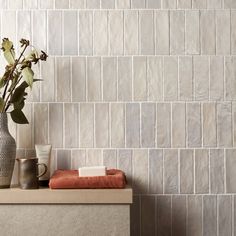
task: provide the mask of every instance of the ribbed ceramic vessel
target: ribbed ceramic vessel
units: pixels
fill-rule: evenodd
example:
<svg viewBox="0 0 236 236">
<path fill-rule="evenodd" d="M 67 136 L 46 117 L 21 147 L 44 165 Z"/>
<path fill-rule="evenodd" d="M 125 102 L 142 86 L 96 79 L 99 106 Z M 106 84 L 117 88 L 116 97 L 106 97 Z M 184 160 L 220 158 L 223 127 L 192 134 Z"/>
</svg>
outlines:
<svg viewBox="0 0 236 236">
<path fill-rule="evenodd" d="M 9 188 L 10 186 L 13 172 L 16 155 L 16 144 L 15 140 L 11 135 L 8 128 L 8 118 L 6 113 L 0 113 L 0 188 Z"/>
</svg>

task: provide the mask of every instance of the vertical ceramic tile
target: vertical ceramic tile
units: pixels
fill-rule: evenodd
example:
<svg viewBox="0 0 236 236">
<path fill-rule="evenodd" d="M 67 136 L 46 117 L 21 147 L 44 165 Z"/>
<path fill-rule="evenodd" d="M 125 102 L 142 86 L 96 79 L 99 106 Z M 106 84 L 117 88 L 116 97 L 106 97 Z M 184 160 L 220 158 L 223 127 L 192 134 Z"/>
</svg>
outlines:
<svg viewBox="0 0 236 236">
<path fill-rule="evenodd" d="M 139 147 L 140 141 L 140 108 L 138 103 L 130 103 L 126 104 L 126 146 L 129 147 Z"/>
<path fill-rule="evenodd" d="M 64 136 L 65 142 L 65 147 L 68 148 L 74 148 L 78 146 L 78 124 L 78 104 L 72 103 L 65 103 L 64 106 L 64 122 L 65 126 L 64 130 L 65 130 Z"/>
<path fill-rule="evenodd" d="M 186 196 L 182 195 L 174 195 L 172 198 L 172 236 L 186 236 L 186 218 L 187 214 L 186 209 Z"/>
<path fill-rule="evenodd" d="M 184 38 L 185 22 L 185 12 L 183 11 L 170 11 L 170 53 L 173 54 L 184 54 L 185 47 L 184 44 L 185 36 Z"/>
<path fill-rule="evenodd" d="M 75 102 L 85 101 L 86 99 L 86 58 L 84 57 L 73 57 L 72 60 L 72 101 Z"/>
<path fill-rule="evenodd" d="M 84 9 L 86 6 L 86 0 L 70 0 L 70 8 L 73 9 Z"/>
<path fill-rule="evenodd" d="M 191 9 L 192 5 L 192 0 L 177 0 L 177 7 L 180 9 Z"/>
<path fill-rule="evenodd" d="M 188 195 L 187 200 L 187 235 L 196 236 L 198 236 L 202 235 L 202 196 L 198 195 Z"/>
<path fill-rule="evenodd" d="M 68 9 L 69 7 L 69 0 L 61 0 L 59 1 L 55 0 L 55 8 L 58 9 Z"/>
<path fill-rule="evenodd" d="M 188 146 L 191 147 L 200 147 L 202 144 L 201 135 L 202 137 L 201 130 L 201 117 L 200 104 L 198 103 L 188 103 L 187 106 L 187 113 L 186 111 L 187 117 L 187 136 Z"/>
<path fill-rule="evenodd" d="M 162 57 L 158 57 L 154 56 L 156 57 L 147 57 L 147 80 L 148 100 L 150 101 L 154 101 L 158 100 L 158 101 L 162 100 L 163 96 L 163 78 L 162 74 L 163 62 Z"/>
<path fill-rule="evenodd" d="M 79 169 L 77 168 L 81 167 L 85 166 L 86 160 L 86 150 L 80 149 L 72 149 L 71 151 L 72 165 L 72 169 Z"/>
<path fill-rule="evenodd" d="M 132 97 L 132 58 L 130 57 L 118 57 L 118 86 L 118 100 L 121 101 L 131 101 Z"/>
<path fill-rule="evenodd" d="M 224 96 L 224 58 L 220 56 L 214 56 L 210 57 L 210 96 L 210 100 L 223 100 Z"/>
<path fill-rule="evenodd" d="M 226 149 L 226 183 L 226 192 L 229 193 L 234 193 L 236 192 L 236 188 L 235 184 L 236 176 L 235 170 L 236 164 L 236 157 L 235 159 L 236 154 L 236 150 L 234 149 Z"/>
<path fill-rule="evenodd" d="M 57 169 L 62 169 L 66 170 L 67 169 L 71 169 L 71 152 L 70 150 L 66 150 L 61 149 L 57 150 Z"/>
<path fill-rule="evenodd" d="M 75 11 L 63 11 L 63 54 L 66 55 L 77 55 L 78 53 L 78 41 L 77 37 L 78 33 L 77 32 L 78 27 L 77 18 L 78 20 L 77 12 Z"/>
<path fill-rule="evenodd" d="M 97 57 L 88 57 L 87 60 L 87 93 L 88 101 L 99 101 L 101 98 L 101 58 Z"/>
<path fill-rule="evenodd" d="M 187 54 L 198 54 L 200 53 L 199 36 L 199 11 L 197 10 L 195 11 L 186 11 L 186 24 L 185 43 L 185 49 Z"/>
<path fill-rule="evenodd" d="M 98 147 L 108 147 L 109 143 L 109 110 L 108 103 L 99 103 L 95 104 L 95 146 Z"/>
<path fill-rule="evenodd" d="M 149 193 L 154 194 L 159 194 L 163 193 L 163 151 L 161 150 L 156 149 L 152 149 L 150 150 L 149 151 Z"/>
<path fill-rule="evenodd" d="M 216 22 L 216 39 L 217 37 L 216 44 L 216 54 L 230 54 L 230 11 L 228 10 L 217 10 L 215 14 Z"/>
<path fill-rule="evenodd" d="M 120 103 L 112 103 L 111 105 L 111 109 L 110 114 L 111 112 L 111 118 L 110 122 L 111 126 L 111 146 L 114 147 L 124 147 L 125 141 L 125 109 L 124 104 Z"/>
<path fill-rule="evenodd" d="M 130 186 L 132 179 L 131 181 L 132 175 L 132 151 L 128 149 L 119 149 L 117 158 L 118 168 L 122 170 L 126 173 L 127 181 L 128 179 L 128 183 Z"/>
<path fill-rule="evenodd" d="M 221 147 L 231 147 L 232 145 L 232 105 L 230 102 L 226 102 L 224 103 L 217 103 L 217 134 L 218 146 Z"/>
<path fill-rule="evenodd" d="M 43 83 L 41 83 L 41 101 L 46 102 L 54 102 L 55 100 L 55 58 L 53 57 L 49 57 L 46 62 L 41 64 L 41 77 L 43 81 Z M 49 89 L 50 87 L 50 91 L 48 91 Z"/>
<path fill-rule="evenodd" d="M 165 149 L 164 152 L 164 193 L 167 194 L 173 194 L 178 193 L 178 181 L 179 183 L 178 176 L 178 150 L 176 149 Z"/>
<path fill-rule="evenodd" d="M 145 8 L 145 0 L 131 0 L 131 8 Z"/>
<path fill-rule="evenodd" d="M 161 10 L 156 10 L 155 13 L 156 37 L 155 42 L 156 50 L 156 54 L 169 54 L 169 41 L 170 43 L 169 33 L 170 29 L 169 28 L 169 11 Z"/>
<path fill-rule="evenodd" d="M 80 138 L 79 136 L 80 143 L 80 147 L 93 147 L 94 143 L 93 141 L 94 139 L 94 104 L 90 103 L 81 103 L 80 106 L 80 113 L 79 126 L 79 130 Z"/>
<path fill-rule="evenodd" d="M 80 11 L 79 14 L 79 54 L 82 55 L 92 55 L 93 53 L 93 12 L 91 11 Z"/>
<path fill-rule="evenodd" d="M 210 9 L 218 9 L 222 8 L 223 0 L 208 0 L 207 3 L 207 8 Z"/>
<path fill-rule="evenodd" d="M 219 235 L 230 236 L 232 235 L 232 198 L 231 196 L 223 195 L 218 195 L 218 217 L 218 231 Z"/>
<path fill-rule="evenodd" d="M 207 0 L 192 0 L 192 8 L 203 9 L 205 9 L 207 6 Z"/>
<path fill-rule="evenodd" d="M 48 53 L 51 55 L 61 55 L 62 53 L 62 12 L 60 11 L 48 11 L 48 24 L 47 26 L 48 30 L 47 34 L 48 46 Z M 57 39 L 56 41 L 54 40 Z"/>
<path fill-rule="evenodd" d="M 209 193 L 209 154 L 208 149 L 196 149 L 195 152 L 195 192 L 198 193 Z"/>
<path fill-rule="evenodd" d="M 236 11 L 232 9 L 231 12 L 231 30 L 230 28 L 231 34 L 231 54 L 236 54 Z"/>
<path fill-rule="evenodd" d="M 46 34 L 47 36 L 46 31 L 47 31 L 46 24 L 47 19 L 46 18 L 46 11 L 32 11 L 32 43 L 36 48 L 40 48 L 42 50 L 46 51 L 47 49 Z M 42 64 L 44 64 L 43 62 Z"/>
<path fill-rule="evenodd" d="M 70 68 L 70 58 L 68 57 L 57 57 L 56 60 L 56 83 L 56 93 L 57 101 L 60 102 L 70 102 L 71 100 L 71 87 Z"/>
<path fill-rule="evenodd" d="M 87 153 L 86 160 L 86 166 L 98 166 L 102 165 L 102 150 L 98 149 L 89 149 Z"/>
<path fill-rule="evenodd" d="M 14 11 L 2 11 L 1 18 L 2 23 L 1 27 L 1 31 L 2 35 L 3 35 L 11 40 L 11 41 L 16 42 L 16 12 Z"/>
<path fill-rule="evenodd" d="M 134 149 L 133 152 L 133 160 L 132 158 L 133 164 L 133 168 L 132 185 L 135 193 L 139 194 L 142 193 L 147 193 L 148 191 L 148 151 L 144 149 Z"/>
<path fill-rule="evenodd" d="M 32 139 L 32 125 L 33 121 L 32 116 L 32 104 L 25 104 L 23 111 L 29 122 L 29 124 L 21 124 L 17 126 L 17 147 L 20 148 L 30 148 L 33 146 Z"/>
<path fill-rule="evenodd" d="M 124 11 L 124 51 L 125 55 L 137 55 L 138 53 L 138 12 L 136 11 Z"/>
<path fill-rule="evenodd" d="M 156 206 L 155 196 L 144 196 L 142 197 L 141 198 L 141 234 L 144 235 L 155 235 L 155 225 L 156 221 L 155 216 L 155 204 Z"/>
<path fill-rule="evenodd" d="M 164 57 L 164 72 L 163 70 L 164 76 L 163 74 L 164 80 L 164 98 L 166 101 L 177 100 L 178 98 L 177 87 L 178 89 L 178 58 L 176 57 Z"/>
<path fill-rule="evenodd" d="M 234 141 L 233 146 L 236 147 L 236 104 L 234 101 L 232 104 L 232 112 L 233 126 L 233 139 Z"/>
<path fill-rule="evenodd" d="M 49 106 L 49 142 L 51 143 L 54 148 L 63 147 L 63 104 L 61 103 L 50 103 Z"/>
<path fill-rule="evenodd" d="M 47 144 L 48 142 L 48 106 L 47 104 L 43 104 L 38 103 L 34 104 L 34 143 L 37 144 Z"/>
<path fill-rule="evenodd" d="M 108 16 L 107 11 L 95 11 L 94 14 L 94 28 L 93 30 L 94 34 L 93 36 L 95 40 L 93 41 L 94 51 L 94 55 L 107 55 L 108 51 Z"/>
<path fill-rule="evenodd" d="M 31 12 L 29 11 L 18 11 L 17 14 L 17 40 L 19 41 L 20 39 L 25 38 L 29 40 L 31 40 L 32 37 L 31 32 Z"/>
<path fill-rule="evenodd" d="M 201 11 L 200 12 L 200 26 L 201 24 L 200 31 L 200 35 L 201 53 L 204 54 L 215 54 L 216 43 L 215 34 L 215 12 L 212 10 L 203 10 Z"/>
<path fill-rule="evenodd" d="M 117 151 L 114 149 L 110 149 L 108 150 L 103 150 L 103 165 L 107 167 L 108 169 L 112 169 L 117 168 Z"/>
<path fill-rule="evenodd" d="M 235 100 L 236 98 L 236 68 L 235 70 L 236 62 L 236 57 L 234 56 L 226 56 L 225 59 L 225 96 L 227 100 Z"/>
<path fill-rule="evenodd" d="M 109 51 L 110 55 L 123 55 L 124 48 L 123 43 L 124 31 L 124 27 L 123 23 L 124 21 L 123 17 L 124 17 L 123 11 L 109 11 L 108 15 L 109 19 Z"/>
<path fill-rule="evenodd" d="M 236 8 L 236 2 L 233 0 L 224 0 L 224 8 Z"/>
<path fill-rule="evenodd" d="M 146 100 L 147 98 L 147 86 L 146 88 L 147 80 L 147 72 L 146 61 L 146 57 L 134 57 L 133 60 L 133 88 L 134 100 L 139 101 Z"/>
<path fill-rule="evenodd" d="M 193 99 L 193 61 L 191 56 L 180 56 L 179 59 L 179 99 L 184 101 Z"/>
<path fill-rule="evenodd" d="M 216 196 L 212 195 L 208 196 L 204 195 L 206 196 L 203 196 L 203 234 L 204 236 L 209 235 L 217 235 L 217 205 Z"/>
<path fill-rule="evenodd" d="M 8 0 L 8 8 L 11 9 L 22 9 L 23 7 L 23 0 Z"/>
<path fill-rule="evenodd" d="M 39 2 L 39 8 L 44 9 L 53 9 L 54 5 L 54 0 L 38 0 Z"/>
<path fill-rule="evenodd" d="M 173 103 L 172 106 L 172 146 L 175 147 L 185 147 L 186 143 L 186 110 L 185 106 L 187 106 L 183 103 Z"/>
<path fill-rule="evenodd" d="M 146 3 L 146 8 L 154 9 L 161 8 L 161 0 L 147 0 Z"/>
<path fill-rule="evenodd" d="M 1 0 L 0 3 L 0 9 L 6 9 L 7 7 L 7 0 Z"/>
<path fill-rule="evenodd" d="M 142 135 L 141 141 L 142 147 L 155 147 L 155 129 L 156 115 L 156 111 L 155 104 L 153 103 L 142 103 L 141 106 L 141 137 Z"/>
<path fill-rule="evenodd" d="M 102 68 L 103 80 L 103 100 L 106 101 L 115 101 L 117 97 L 117 58 L 113 57 L 103 57 L 102 61 L 102 65 L 103 69 Z M 107 89 L 108 88 L 110 89 Z"/>
<path fill-rule="evenodd" d="M 154 41 L 154 16 L 153 11 L 145 10 L 139 12 L 140 30 L 140 51 L 141 55 L 151 55 L 155 54 Z"/>
<path fill-rule="evenodd" d="M 193 154 L 193 150 L 189 149 L 187 150 L 183 149 L 181 150 L 180 151 L 180 192 L 189 194 L 194 192 L 194 175 L 193 177 L 194 171 L 194 163 Z"/>
<path fill-rule="evenodd" d="M 156 216 L 157 220 L 156 223 L 157 232 L 157 236 L 164 236 L 162 235 L 170 236 L 171 234 L 171 196 L 157 196 L 156 201 Z"/>
<path fill-rule="evenodd" d="M 211 149 L 210 152 L 210 178 L 211 182 L 210 183 L 210 187 L 211 193 L 224 193 L 224 187 L 225 185 L 224 180 L 224 150 L 222 149 Z"/>
<path fill-rule="evenodd" d="M 166 103 L 157 103 L 156 114 L 156 139 L 157 147 L 170 147 L 171 141 L 171 108 L 170 104 Z"/>
<path fill-rule="evenodd" d="M 131 5 L 131 4 L 130 0 L 115 0 L 115 4 L 117 9 L 130 9 Z"/>
<path fill-rule="evenodd" d="M 100 7 L 100 0 L 88 0 L 86 1 L 87 3 L 86 7 L 92 9 L 99 9 Z"/>
<path fill-rule="evenodd" d="M 203 146 L 212 147 L 216 146 L 216 104 L 214 103 L 203 103 Z"/>
<path fill-rule="evenodd" d="M 167 9 L 175 9 L 176 7 L 177 1 L 175 0 L 166 0 L 162 2 L 162 8 Z"/>
<path fill-rule="evenodd" d="M 206 56 L 195 56 L 197 57 L 193 57 L 193 66 L 194 84 L 194 96 L 196 100 L 207 100 L 209 96 L 209 58 Z"/>
<path fill-rule="evenodd" d="M 101 8 L 106 9 L 114 9 L 115 7 L 115 0 L 101 0 Z"/>
</svg>

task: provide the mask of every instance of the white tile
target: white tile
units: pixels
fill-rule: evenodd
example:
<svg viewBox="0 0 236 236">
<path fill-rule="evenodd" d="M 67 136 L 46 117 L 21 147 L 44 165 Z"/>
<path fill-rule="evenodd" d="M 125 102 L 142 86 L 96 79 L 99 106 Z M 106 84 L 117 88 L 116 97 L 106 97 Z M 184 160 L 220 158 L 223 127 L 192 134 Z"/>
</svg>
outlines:
<svg viewBox="0 0 236 236">
<path fill-rule="evenodd" d="M 62 53 L 62 12 L 60 11 L 48 11 L 48 37 L 47 35 L 48 43 L 48 53 L 51 55 L 61 55 Z M 55 40 L 56 39 L 58 40 Z"/>
<path fill-rule="evenodd" d="M 109 149 L 107 150 L 103 150 L 103 165 L 107 167 L 109 169 L 116 169 L 117 167 L 117 154 L 116 149 Z"/>
<path fill-rule="evenodd" d="M 54 7 L 54 0 L 38 0 L 39 2 L 39 7 L 42 9 L 53 9 Z"/>
<path fill-rule="evenodd" d="M 130 57 L 118 57 L 118 100 L 121 101 L 131 101 L 132 97 L 132 58 Z"/>
<path fill-rule="evenodd" d="M 115 6 L 116 4 L 116 8 L 121 9 L 129 9 L 130 8 L 130 4 L 131 4 L 130 0 L 115 0 L 116 2 Z"/>
<path fill-rule="evenodd" d="M 109 54 L 112 55 L 123 55 L 124 49 L 123 43 L 124 31 L 123 19 L 124 15 L 123 16 L 123 11 L 109 11 L 108 15 L 109 19 Z"/>
<path fill-rule="evenodd" d="M 38 7 L 38 0 L 24 0 L 23 3 L 24 7 L 23 5 L 24 9 L 37 9 Z"/>
<path fill-rule="evenodd" d="M 111 127 L 111 146 L 114 147 L 124 147 L 125 139 L 125 119 L 124 104 L 120 103 L 111 103 L 111 121 L 110 119 Z"/>
<path fill-rule="evenodd" d="M 225 96 L 227 100 L 235 100 L 236 98 L 236 66 L 235 68 L 236 62 L 236 57 L 234 56 L 226 56 L 225 59 L 225 67 L 224 65 L 225 71 Z"/>
<path fill-rule="evenodd" d="M 101 58 L 97 57 L 90 57 L 88 58 L 87 59 L 87 92 L 88 100 L 91 101 L 99 101 L 101 98 Z"/>
<path fill-rule="evenodd" d="M 155 12 L 156 36 L 156 40 L 155 44 L 156 48 L 156 54 L 169 54 L 170 50 L 169 49 L 170 46 L 169 41 L 170 43 L 169 34 L 169 11 L 161 10 L 160 10 L 155 11 Z"/>
<path fill-rule="evenodd" d="M 141 55 L 151 55 L 155 54 L 154 41 L 154 16 L 153 11 L 145 10 L 141 10 L 143 11 L 139 11 L 140 30 L 140 51 Z"/>
<path fill-rule="evenodd" d="M 80 147 L 93 147 L 94 145 L 94 141 L 93 143 L 94 137 L 94 104 L 90 103 L 81 103 L 80 106 L 80 111 L 79 128 L 79 132 L 80 136 L 79 137 L 80 143 Z"/>
<path fill-rule="evenodd" d="M 109 145 L 109 110 L 108 103 L 99 103 L 95 104 L 95 146 L 98 147 L 108 147 Z"/>
<path fill-rule="evenodd" d="M 0 9 L 6 9 L 7 7 L 7 0 L 0 0 Z"/>
<path fill-rule="evenodd" d="M 216 54 L 230 54 L 230 23 L 230 11 L 228 10 L 217 10 L 215 15 L 216 21 Z"/>
<path fill-rule="evenodd" d="M 236 10 L 231 10 L 231 30 L 230 28 L 231 34 L 231 54 L 236 54 Z"/>
<path fill-rule="evenodd" d="M 139 101 L 146 100 L 147 98 L 147 86 L 146 88 L 147 83 L 146 78 L 147 72 L 146 61 L 146 57 L 133 57 L 133 80 L 134 100 Z"/>
<path fill-rule="evenodd" d="M 91 11 L 80 11 L 79 14 L 79 54 L 82 55 L 92 55 L 93 51 L 93 12 Z"/>
<path fill-rule="evenodd" d="M 84 57 L 73 57 L 72 60 L 72 101 L 74 102 L 85 101 L 86 99 L 86 58 Z"/>
<path fill-rule="evenodd" d="M 57 101 L 63 102 L 67 102 L 71 101 L 71 87 L 70 68 L 70 58 L 68 57 L 57 57 L 56 60 L 56 76 L 56 89 Z"/>
<path fill-rule="evenodd" d="M 60 1 L 56 0 L 55 1 L 55 8 L 58 9 L 68 9 L 69 7 L 69 0 L 58 0 Z"/>
<path fill-rule="evenodd" d="M 154 9 L 158 9 L 156 8 L 160 9 L 161 7 L 161 0 L 147 0 L 146 3 L 146 8 Z"/>
<path fill-rule="evenodd" d="M 23 0 L 8 0 L 8 8 L 11 9 L 22 9 L 23 7 Z"/>
<path fill-rule="evenodd" d="M 31 34 L 31 12 L 29 11 L 18 11 L 17 14 L 17 39 L 18 41 L 23 38 L 29 40 L 31 40 L 32 35 Z"/>
<path fill-rule="evenodd" d="M 57 169 L 67 170 L 71 169 L 71 152 L 70 150 L 66 150 L 61 149 L 57 150 Z"/>
<path fill-rule="evenodd" d="M 100 7 L 100 0 L 87 0 L 86 3 L 87 1 L 86 7 L 92 9 L 99 9 Z"/>
<path fill-rule="evenodd" d="M 72 169 L 78 169 L 79 167 L 83 167 L 85 166 L 86 158 L 86 150 L 80 149 L 72 149 L 71 152 Z"/>
<path fill-rule="evenodd" d="M 118 168 L 122 170 L 126 173 L 127 181 L 128 179 L 128 184 L 131 184 L 132 180 L 132 151 L 128 149 L 118 149 L 118 155 L 117 160 L 118 164 Z"/>
<path fill-rule="evenodd" d="M 164 0 L 166 1 L 162 1 L 162 8 L 167 9 L 175 9 L 176 7 L 176 0 Z"/>
<path fill-rule="evenodd" d="M 46 24 L 47 19 L 46 18 L 46 11 L 33 11 L 32 14 L 32 30 L 33 28 L 32 35 L 32 42 L 35 47 L 41 50 L 47 51 L 47 46 L 46 37 L 47 33 Z"/>
<path fill-rule="evenodd" d="M 177 100 L 178 96 L 177 92 L 178 82 L 178 58 L 176 57 L 164 57 L 164 69 L 163 73 L 164 81 L 164 99 L 167 101 L 173 100 Z"/>
<path fill-rule="evenodd" d="M 207 0 L 207 8 L 210 9 L 218 9 L 222 8 L 223 0 Z"/>
<path fill-rule="evenodd" d="M 117 58 L 115 57 L 103 57 L 102 61 L 103 69 L 103 100 L 106 101 L 115 101 L 117 98 Z"/>
<path fill-rule="evenodd" d="M 184 35 L 185 25 L 185 12 L 183 11 L 170 11 L 170 53 L 173 54 L 184 54 L 185 48 L 184 43 L 185 39 Z"/>
<path fill-rule="evenodd" d="M 77 55 L 78 53 L 78 45 L 77 34 L 78 36 L 77 29 L 78 29 L 77 22 L 77 12 L 75 11 L 64 11 L 63 14 L 63 24 L 64 28 L 63 32 L 64 36 L 63 45 L 63 54 L 66 55 Z"/>
<path fill-rule="evenodd" d="M 86 0 L 70 0 L 70 8 L 73 9 L 84 9 L 86 6 Z"/>
<path fill-rule="evenodd" d="M 1 15 L 2 19 L 2 25 L 1 27 L 2 35 L 15 43 L 16 43 L 16 12 L 14 11 L 3 11 Z"/>
<path fill-rule="evenodd" d="M 94 49 L 94 55 L 107 55 L 108 51 L 108 15 L 107 11 L 95 11 L 94 14 L 94 30 L 93 28 L 94 36 L 93 34 L 94 39 L 93 43 Z"/>
<path fill-rule="evenodd" d="M 63 147 L 63 134 L 64 136 L 63 129 L 63 104 L 61 103 L 50 103 L 49 106 L 49 143 L 55 148 L 59 148 Z"/>
<path fill-rule="evenodd" d="M 124 11 L 124 51 L 125 55 L 137 55 L 138 53 L 138 12 L 136 11 Z"/>
<path fill-rule="evenodd" d="M 145 8 L 145 0 L 131 0 L 131 8 L 143 8 L 141 9 Z"/>
<path fill-rule="evenodd" d="M 192 0 L 177 0 L 177 7 L 180 9 L 191 9 L 192 5 Z"/>
<path fill-rule="evenodd" d="M 207 0 L 192 0 L 192 8 L 201 9 L 205 9 L 207 6 Z"/>
<path fill-rule="evenodd" d="M 89 149 L 87 153 L 86 160 L 86 166 L 97 166 L 102 165 L 102 153 L 100 149 Z"/>
<path fill-rule="evenodd" d="M 104 9 L 114 9 L 115 7 L 115 0 L 101 0 L 101 8 Z"/>
</svg>

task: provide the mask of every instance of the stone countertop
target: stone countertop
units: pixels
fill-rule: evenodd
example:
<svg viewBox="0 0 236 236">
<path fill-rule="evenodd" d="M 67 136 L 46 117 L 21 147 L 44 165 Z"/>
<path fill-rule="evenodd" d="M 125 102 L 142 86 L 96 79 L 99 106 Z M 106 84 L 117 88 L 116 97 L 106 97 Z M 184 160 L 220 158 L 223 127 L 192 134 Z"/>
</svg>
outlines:
<svg viewBox="0 0 236 236">
<path fill-rule="evenodd" d="M 43 188 L 32 190 L 23 190 L 19 188 L 0 189 L 0 204 L 132 204 L 132 195 L 133 195 L 131 186 L 124 189 L 55 189 Z"/>
</svg>

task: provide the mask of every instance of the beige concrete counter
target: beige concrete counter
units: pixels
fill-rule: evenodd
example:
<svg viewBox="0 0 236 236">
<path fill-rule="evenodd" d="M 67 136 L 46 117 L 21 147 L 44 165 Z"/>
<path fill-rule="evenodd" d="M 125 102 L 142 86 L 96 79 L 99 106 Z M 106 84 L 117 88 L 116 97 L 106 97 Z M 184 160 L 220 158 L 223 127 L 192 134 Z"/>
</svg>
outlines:
<svg viewBox="0 0 236 236">
<path fill-rule="evenodd" d="M 34 190 L 22 190 L 18 188 L 0 189 L 0 204 L 132 204 L 132 188 L 128 187 L 124 189 L 64 189 L 52 190 L 47 188 L 43 188 Z"/>
</svg>

